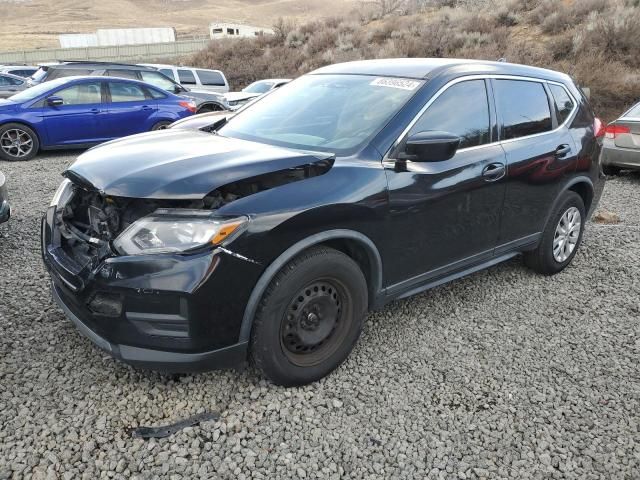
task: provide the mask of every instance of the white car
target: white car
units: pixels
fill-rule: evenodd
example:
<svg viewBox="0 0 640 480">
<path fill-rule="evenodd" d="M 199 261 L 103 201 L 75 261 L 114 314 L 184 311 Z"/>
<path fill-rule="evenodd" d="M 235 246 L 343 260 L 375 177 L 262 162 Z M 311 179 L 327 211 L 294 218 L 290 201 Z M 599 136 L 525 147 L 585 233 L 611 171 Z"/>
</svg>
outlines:
<svg viewBox="0 0 640 480">
<path fill-rule="evenodd" d="M 263 95 L 282 86 L 291 81 L 291 79 L 264 79 L 252 83 L 239 92 L 231 92 L 224 95 L 227 101 L 230 110 L 236 110 L 250 100 Z"/>
<path fill-rule="evenodd" d="M 221 93 L 225 93 L 229 91 L 229 84 L 224 74 L 220 70 L 216 70 L 188 67 L 177 66 L 165 64 L 139 64 L 146 66 L 151 67 L 156 69 L 168 77 L 193 91 L 198 90 L 209 91 Z"/>
</svg>

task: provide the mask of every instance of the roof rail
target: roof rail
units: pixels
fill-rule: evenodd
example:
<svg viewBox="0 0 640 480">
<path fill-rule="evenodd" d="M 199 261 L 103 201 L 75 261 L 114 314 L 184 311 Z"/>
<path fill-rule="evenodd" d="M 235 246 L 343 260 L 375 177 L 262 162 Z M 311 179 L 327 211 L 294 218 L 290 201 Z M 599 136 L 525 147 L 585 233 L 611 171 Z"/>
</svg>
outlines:
<svg viewBox="0 0 640 480">
<path fill-rule="evenodd" d="M 151 68 L 135 64 L 129 63 L 114 62 L 106 61 L 82 60 L 56 60 L 60 63 L 73 63 L 98 64 L 105 65 L 126 66 L 130 67 L 133 66 L 143 68 Z"/>
</svg>

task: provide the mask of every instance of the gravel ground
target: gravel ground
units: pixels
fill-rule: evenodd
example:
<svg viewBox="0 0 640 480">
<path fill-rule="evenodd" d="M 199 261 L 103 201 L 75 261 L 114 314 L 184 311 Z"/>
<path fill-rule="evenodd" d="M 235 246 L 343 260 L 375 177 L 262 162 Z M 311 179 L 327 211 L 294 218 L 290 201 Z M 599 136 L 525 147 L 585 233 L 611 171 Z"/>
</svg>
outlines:
<svg viewBox="0 0 640 480">
<path fill-rule="evenodd" d="M 345 364 L 328 378 L 309 387 L 288 390 L 265 383 L 252 369 L 183 376 L 166 376 L 131 368 L 104 355 L 76 331 L 50 299 L 47 278 L 39 254 L 39 220 L 60 180 L 59 172 L 74 156 L 62 152 L 19 164 L 0 163 L 9 180 L 15 217 L 0 230 L 0 478 L 262 478 L 266 479 L 347 478 L 590 478 L 640 479 L 640 320 L 640 175 L 628 174 L 608 182 L 601 207 L 619 214 L 620 225 L 589 225 L 582 247 L 571 268 L 550 279 L 527 271 L 518 259 L 388 307 L 369 316 L 359 345 Z M 132 439 L 128 429 L 140 425 L 162 425 L 205 411 L 220 411 L 221 420 L 207 422 L 161 440 Z"/>
</svg>

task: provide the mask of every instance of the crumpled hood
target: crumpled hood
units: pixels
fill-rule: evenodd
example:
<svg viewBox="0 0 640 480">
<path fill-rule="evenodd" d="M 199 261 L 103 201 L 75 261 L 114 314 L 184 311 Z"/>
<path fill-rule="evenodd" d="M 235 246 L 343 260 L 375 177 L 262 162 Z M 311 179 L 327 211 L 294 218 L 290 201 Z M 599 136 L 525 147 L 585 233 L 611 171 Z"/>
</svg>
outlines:
<svg viewBox="0 0 640 480">
<path fill-rule="evenodd" d="M 164 199 L 201 199 L 214 190 L 229 183 L 263 174 L 314 163 L 333 158 L 332 154 L 306 152 L 224 137 L 196 130 L 171 129 L 137 135 L 105 143 L 84 153 L 62 175 L 87 188 L 94 188 L 110 196 Z"/>
</svg>

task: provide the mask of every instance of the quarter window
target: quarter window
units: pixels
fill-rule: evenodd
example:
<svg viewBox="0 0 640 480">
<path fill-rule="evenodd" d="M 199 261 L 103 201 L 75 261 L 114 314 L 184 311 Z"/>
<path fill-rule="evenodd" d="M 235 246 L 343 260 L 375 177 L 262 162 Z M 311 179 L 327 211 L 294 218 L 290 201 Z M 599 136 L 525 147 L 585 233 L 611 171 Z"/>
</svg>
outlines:
<svg viewBox="0 0 640 480">
<path fill-rule="evenodd" d="M 121 69 L 117 69 L 115 70 L 107 70 L 106 75 L 112 77 L 124 78 L 131 79 L 139 79 L 139 78 L 136 71 L 126 70 Z"/>
<path fill-rule="evenodd" d="M 553 130 L 548 98 L 542 83 L 532 81 L 510 80 L 495 80 L 496 105 L 503 121 L 503 132 L 502 139 L 512 139 L 546 132 Z"/>
<path fill-rule="evenodd" d="M 223 77 L 220 72 L 213 71 L 209 70 L 198 70 L 196 71 L 202 85 L 213 86 L 225 86 L 225 82 Z"/>
<path fill-rule="evenodd" d="M 140 86 L 129 83 L 121 82 L 109 82 L 109 87 L 111 95 L 111 100 L 113 103 L 122 102 L 127 102 L 144 101 L 146 98 L 145 92 Z"/>
<path fill-rule="evenodd" d="M 189 70 L 180 69 L 178 70 L 179 82 L 182 84 L 189 84 L 194 85 L 196 84 L 196 80 L 194 75 L 193 72 Z"/>
<path fill-rule="evenodd" d="M 482 145 L 490 142 L 490 123 L 488 99 L 484 80 L 468 80 L 453 85 L 443 92 L 428 108 L 412 128 L 409 134 L 425 131 L 443 131 L 457 135 L 461 138 L 460 148 L 464 148 Z"/>
<path fill-rule="evenodd" d="M 63 105 L 74 105 L 95 104 L 102 103 L 101 92 L 101 82 L 94 82 L 92 83 L 87 83 L 77 84 L 67 88 L 58 91 L 53 94 L 53 96 L 60 97 L 63 101 Z"/>
<path fill-rule="evenodd" d="M 562 124 L 566 121 L 573 110 L 575 105 L 573 100 L 564 88 L 558 85 L 550 84 L 548 85 L 554 98 L 558 123 Z"/>
</svg>

